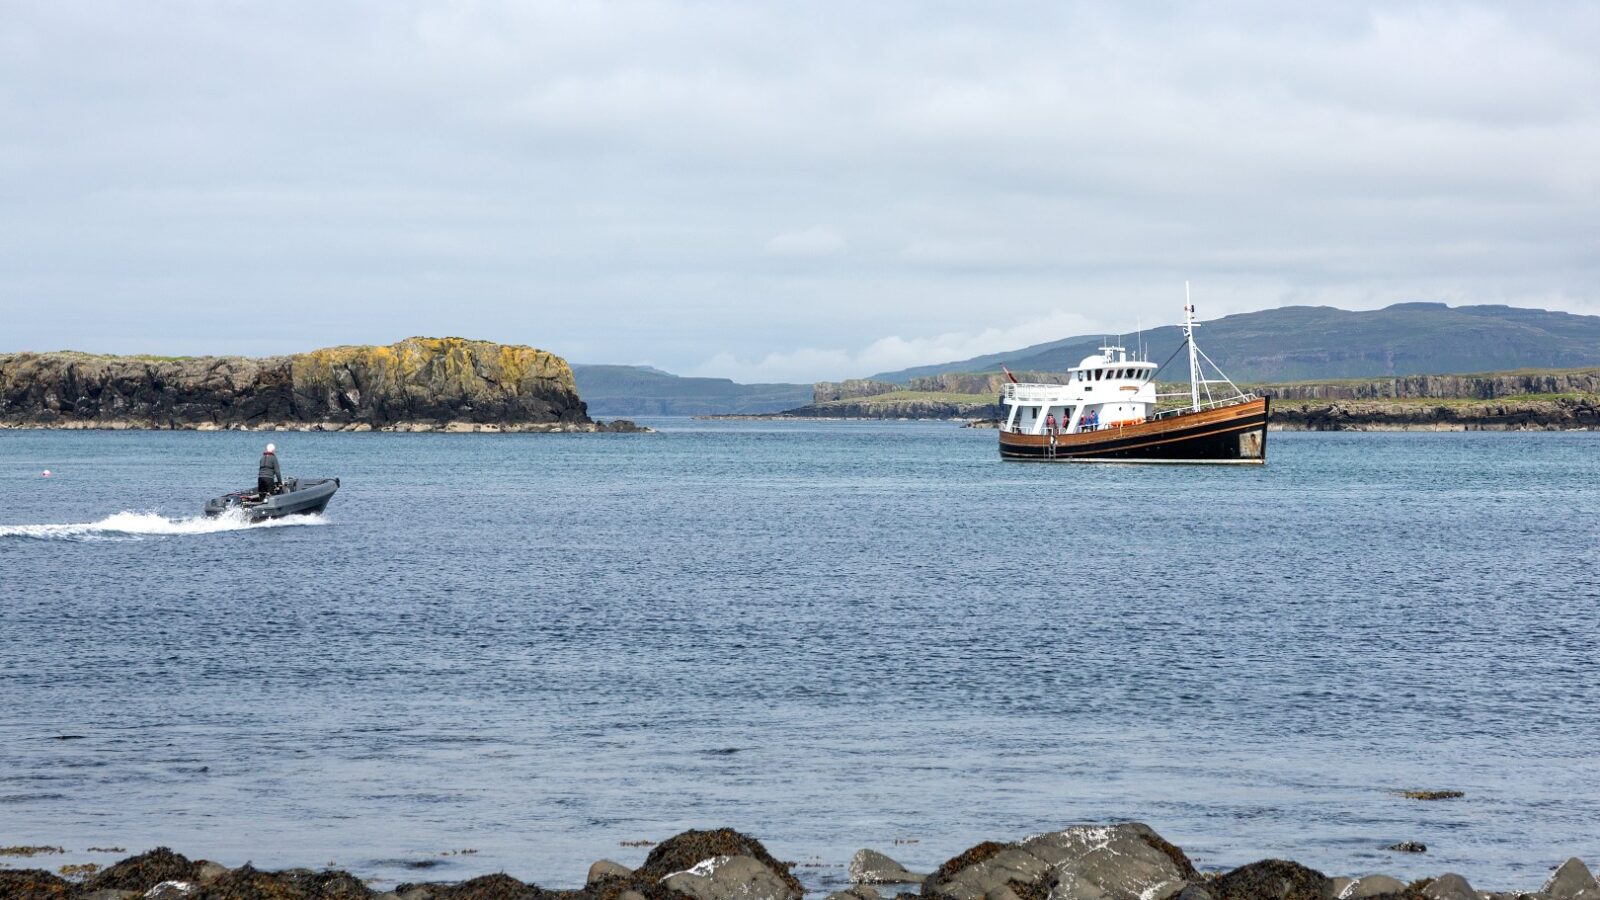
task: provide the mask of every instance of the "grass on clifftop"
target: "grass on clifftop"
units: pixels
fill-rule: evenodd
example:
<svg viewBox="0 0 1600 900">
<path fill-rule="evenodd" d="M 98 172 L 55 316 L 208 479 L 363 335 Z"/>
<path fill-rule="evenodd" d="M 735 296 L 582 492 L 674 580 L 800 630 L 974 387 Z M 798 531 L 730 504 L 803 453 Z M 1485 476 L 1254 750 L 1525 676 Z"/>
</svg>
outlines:
<svg viewBox="0 0 1600 900">
<path fill-rule="evenodd" d="M 906 390 L 868 396 L 829 401 L 812 405 L 818 408 L 830 408 L 916 402 L 942 403 L 968 405 L 991 405 L 999 402 L 999 395 L 931 392 L 922 392 Z"/>
</svg>

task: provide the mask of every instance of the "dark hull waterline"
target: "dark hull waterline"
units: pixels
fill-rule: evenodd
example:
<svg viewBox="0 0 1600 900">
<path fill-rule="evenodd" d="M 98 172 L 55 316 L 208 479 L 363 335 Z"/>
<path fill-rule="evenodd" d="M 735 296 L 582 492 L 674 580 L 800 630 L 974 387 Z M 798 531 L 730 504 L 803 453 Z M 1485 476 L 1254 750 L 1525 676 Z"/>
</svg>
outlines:
<svg viewBox="0 0 1600 900">
<path fill-rule="evenodd" d="M 1229 406 L 1178 415 L 1128 426 L 1078 434 L 1057 435 L 1053 443 L 1049 436 L 1000 432 L 999 450 L 1003 459 L 1060 462 L 1109 462 L 1225 464 L 1265 464 L 1269 400 L 1261 398 Z"/>
</svg>

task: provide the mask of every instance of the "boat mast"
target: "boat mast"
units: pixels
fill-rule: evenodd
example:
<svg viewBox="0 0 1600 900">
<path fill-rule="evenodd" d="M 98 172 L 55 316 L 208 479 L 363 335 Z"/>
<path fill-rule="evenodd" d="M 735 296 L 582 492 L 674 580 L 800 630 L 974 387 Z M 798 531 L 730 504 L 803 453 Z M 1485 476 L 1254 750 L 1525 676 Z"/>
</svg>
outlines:
<svg viewBox="0 0 1600 900">
<path fill-rule="evenodd" d="M 1193 336 L 1192 330 L 1195 326 L 1193 319 L 1194 309 L 1190 295 L 1189 282 L 1185 281 L 1185 294 L 1186 292 L 1184 335 L 1187 343 L 1190 369 L 1191 394 L 1192 410 L 1198 412 L 1200 408 L 1199 398 L 1200 384 L 1200 374 L 1197 348 Z"/>
</svg>

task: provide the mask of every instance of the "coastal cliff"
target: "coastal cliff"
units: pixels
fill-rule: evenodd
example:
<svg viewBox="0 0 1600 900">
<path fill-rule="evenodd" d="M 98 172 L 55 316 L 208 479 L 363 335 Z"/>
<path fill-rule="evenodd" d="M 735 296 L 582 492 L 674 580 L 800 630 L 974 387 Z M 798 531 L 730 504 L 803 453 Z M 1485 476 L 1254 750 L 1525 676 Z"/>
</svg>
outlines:
<svg viewBox="0 0 1600 900">
<path fill-rule="evenodd" d="M 1600 368 L 1455 375 L 1427 375 L 1244 386 L 1272 398 L 1271 427 L 1275 430 L 1443 430 L 1600 430 Z M 782 413 L 790 418 L 970 419 L 986 425 L 1006 413 L 998 399 L 1007 378 L 1001 373 L 969 373 L 915 377 L 902 384 L 865 379 L 815 384 L 812 404 Z M 1041 383 L 1060 383 L 1063 373 L 1019 372 L 1019 381 Z M 1161 393 L 1185 393 L 1188 385 L 1163 383 L 1157 386 Z"/>
<path fill-rule="evenodd" d="M 461 339 L 415 337 L 386 346 L 340 346 L 295 355 L 261 358 L 103 356 L 70 352 L 0 354 L 0 425 L 11 427 L 79 428 L 238 429 L 289 428 L 329 430 L 573 431 L 598 430 L 579 398 L 569 364 L 559 356 L 529 347 Z"/>
</svg>

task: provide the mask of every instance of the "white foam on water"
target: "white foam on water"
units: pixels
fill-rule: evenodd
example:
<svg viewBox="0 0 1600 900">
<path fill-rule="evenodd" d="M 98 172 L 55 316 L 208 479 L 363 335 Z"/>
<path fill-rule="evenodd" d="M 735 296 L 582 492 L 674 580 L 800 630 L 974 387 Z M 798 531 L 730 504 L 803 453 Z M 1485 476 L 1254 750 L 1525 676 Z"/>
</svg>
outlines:
<svg viewBox="0 0 1600 900">
<path fill-rule="evenodd" d="M 167 518 L 155 513 L 129 511 L 125 510 L 93 523 L 20 525 L 0 526 L 0 538 L 14 537 L 50 540 L 91 541 L 141 540 L 151 537 L 199 535 L 279 527 L 322 525 L 328 521 L 321 515 L 304 515 L 248 523 L 237 509 L 216 517 Z"/>
</svg>

